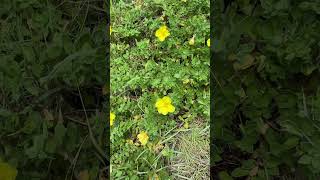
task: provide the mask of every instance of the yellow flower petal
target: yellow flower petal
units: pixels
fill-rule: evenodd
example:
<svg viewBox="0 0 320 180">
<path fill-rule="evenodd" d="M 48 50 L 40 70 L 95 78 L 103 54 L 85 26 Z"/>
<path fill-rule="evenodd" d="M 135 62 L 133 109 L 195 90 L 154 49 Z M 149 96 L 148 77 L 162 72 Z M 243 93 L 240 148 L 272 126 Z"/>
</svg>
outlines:
<svg viewBox="0 0 320 180">
<path fill-rule="evenodd" d="M 189 123 L 187 122 L 185 123 L 184 124 L 184 128 L 187 129 L 189 128 Z"/>
<path fill-rule="evenodd" d="M 195 44 L 195 36 L 193 36 L 189 41 L 189 45 L 191 45 L 191 46 Z"/>
<path fill-rule="evenodd" d="M 172 102 L 171 98 L 167 96 L 165 96 L 162 98 L 157 100 L 156 104 L 155 105 L 157 109 L 160 114 L 167 115 L 170 111 L 171 113 L 175 111 L 175 107 L 171 104 Z"/>
<path fill-rule="evenodd" d="M 207 46 L 210 47 L 210 37 L 207 41 Z"/>
<path fill-rule="evenodd" d="M 173 105 L 169 105 L 171 106 L 168 106 L 168 112 L 172 112 L 171 113 L 175 111 L 175 107 Z"/>
<path fill-rule="evenodd" d="M 114 113 L 110 112 L 110 126 L 113 126 L 115 118 L 116 118 L 116 115 Z"/>
<path fill-rule="evenodd" d="M 147 133 L 143 131 L 141 132 L 137 135 L 137 137 L 138 139 L 143 146 L 147 144 L 149 137 Z"/>
<path fill-rule="evenodd" d="M 155 36 L 161 41 L 164 41 L 170 34 L 168 29 L 167 26 L 164 25 L 162 26 L 155 32 Z"/>
<path fill-rule="evenodd" d="M 170 97 L 166 96 L 165 95 L 162 99 L 164 103 L 166 103 L 171 104 L 172 102 Z"/>
<path fill-rule="evenodd" d="M 159 108 L 158 111 L 160 114 L 167 115 L 168 113 L 167 109 L 162 107 L 163 108 Z"/>
<path fill-rule="evenodd" d="M 157 99 L 156 103 L 155 104 L 156 107 L 159 107 L 161 103 L 161 99 Z"/>
</svg>

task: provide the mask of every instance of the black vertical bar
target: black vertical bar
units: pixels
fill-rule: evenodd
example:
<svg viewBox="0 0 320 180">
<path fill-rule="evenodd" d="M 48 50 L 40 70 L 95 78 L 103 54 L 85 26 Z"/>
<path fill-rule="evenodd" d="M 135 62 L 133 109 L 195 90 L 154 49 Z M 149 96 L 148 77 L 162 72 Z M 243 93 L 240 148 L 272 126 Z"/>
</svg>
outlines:
<svg viewBox="0 0 320 180">
<path fill-rule="evenodd" d="M 214 88 L 213 71 L 213 57 L 212 46 L 210 46 L 210 85 L 210 179 L 214 178 L 213 177 L 212 164 L 213 166 L 213 145 L 214 141 L 213 132 L 212 128 L 214 124 L 213 123 L 214 120 L 213 117 L 214 108 L 213 103 L 214 100 L 213 95 Z M 213 12 L 214 14 L 213 8 L 214 4 L 214 0 L 210 0 L 210 42 L 213 38 Z"/>
<path fill-rule="evenodd" d="M 110 29 L 111 25 L 110 18 L 110 0 L 106 0 L 106 7 L 107 9 L 106 13 L 107 29 L 107 34 L 106 53 L 106 65 L 107 69 L 106 76 L 106 93 L 107 91 L 106 98 L 106 106 L 107 118 L 110 118 L 110 75 Z M 107 123 L 106 138 L 107 136 L 106 154 L 107 160 L 106 164 L 107 168 L 107 176 L 109 180 L 110 178 L 110 161 L 111 153 L 110 146 L 111 148 L 110 133 L 110 122 L 108 119 Z"/>
</svg>

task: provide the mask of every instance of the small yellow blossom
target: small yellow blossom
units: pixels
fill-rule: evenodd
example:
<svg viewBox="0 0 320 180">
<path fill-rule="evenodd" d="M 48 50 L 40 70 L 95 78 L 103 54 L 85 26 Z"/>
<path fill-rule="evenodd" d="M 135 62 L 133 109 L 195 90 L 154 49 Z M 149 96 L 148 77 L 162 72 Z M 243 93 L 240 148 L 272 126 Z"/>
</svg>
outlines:
<svg viewBox="0 0 320 180">
<path fill-rule="evenodd" d="M 210 37 L 207 41 L 207 46 L 210 47 Z"/>
<path fill-rule="evenodd" d="M 189 127 L 189 123 L 187 122 L 185 123 L 184 123 L 183 127 L 186 129 L 190 128 Z"/>
<path fill-rule="evenodd" d="M 194 45 L 195 41 L 195 36 L 193 36 L 189 41 L 189 45 Z"/>
<path fill-rule="evenodd" d="M 147 144 L 149 137 L 147 133 L 143 131 L 141 132 L 137 135 L 137 137 L 138 139 L 143 146 Z"/>
<path fill-rule="evenodd" d="M 170 34 L 170 33 L 166 25 L 161 26 L 155 33 L 155 35 L 160 41 L 164 41 Z"/>
<path fill-rule="evenodd" d="M 135 115 L 134 118 L 134 120 L 140 120 L 141 119 L 141 115 Z"/>
<path fill-rule="evenodd" d="M 112 28 L 110 24 L 110 36 L 112 32 Z"/>
<path fill-rule="evenodd" d="M 175 111 L 175 107 L 171 104 L 172 102 L 171 98 L 167 96 L 164 96 L 162 99 L 158 99 L 155 105 L 157 109 L 160 114 L 166 115 L 170 112 L 171 113 Z"/>
<path fill-rule="evenodd" d="M 114 113 L 110 112 L 110 126 L 113 126 L 115 118 L 116 118 L 116 115 Z"/>
</svg>

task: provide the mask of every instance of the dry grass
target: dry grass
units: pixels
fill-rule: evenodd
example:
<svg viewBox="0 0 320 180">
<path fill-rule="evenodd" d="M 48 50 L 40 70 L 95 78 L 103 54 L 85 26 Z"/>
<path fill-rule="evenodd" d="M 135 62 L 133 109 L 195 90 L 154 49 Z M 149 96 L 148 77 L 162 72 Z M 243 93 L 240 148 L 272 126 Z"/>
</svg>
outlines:
<svg viewBox="0 0 320 180">
<path fill-rule="evenodd" d="M 176 138 L 174 146 L 175 151 L 179 153 L 169 161 L 170 170 L 174 179 L 203 180 L 209 179 L 210 151 L 210 146 L 209 148 L 210 143 L 209 138 L 210 138 L 209 131 L 209 126 L 202 122 L 196 121 L 191 127 L 190 131 L 183 132 L 174 138 Z"/>
</svg>

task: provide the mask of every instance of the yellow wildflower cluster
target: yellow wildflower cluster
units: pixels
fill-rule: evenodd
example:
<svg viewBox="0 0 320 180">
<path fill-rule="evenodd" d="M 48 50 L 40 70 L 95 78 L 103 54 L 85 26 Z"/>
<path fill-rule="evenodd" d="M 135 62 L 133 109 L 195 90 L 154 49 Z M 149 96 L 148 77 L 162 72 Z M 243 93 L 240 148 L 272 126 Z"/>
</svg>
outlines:
<svg viewBox="0 0 320 180">
<path fill-rule="evenodd" d="M 175 111 L 175 107 L 172 105 L 172 101 L 170 97 L 166 96 L 162 97 L 164 98 L 160 98 L 156 101 L 155 106 L 157 109 L 158 113 L 162 114 L 163 115 L 167 115 L 168 113 L 172 113 Z M 158 39 L 158 40 L 162 42 L 166 40 L 166 38 L 171 35 L 170 34 L 168 27 L 166 25 L 162 25 L 161 27 L 156 30 L 155 35 Z M 148 134 L 144 131 L 141 131 L 137 136 L 138 141 L 144 146 L 148 143 L 149 138 Z M 115 114 L 110 112 L 110 126 L 113 126 L 115 118 Z M 191 46 L 195 44 L 195 34 L 188 42 Z M 207 46 L 210 47 L 210 40 L 209 38 L 206 42 Z M 127 140 L 128 144 L 133 144 L 133 140 Z M 185 123 L 183 127 L 188 128 L 188 123 Z M 110 25 L 110 34 L 111 36 L 112 29 Z M 139 119 L 136 115 L 134 118 L 135 120 Z M 186 2 L 186 0 L 181 1 Z"/>
<path fill-rule="evenodd" d="M 175 111 L 175 107 L 172 105 L 172 101 L 170 97 L 166 96 L 165 96 L 162 98 L 157 100 L 157 101 L 155 104 L 155 105 L 157 109 L 160 114 L 166 115 L 170 112 L 171 113 Z M 137 136 L 137 137 L 142 146 L 146 145 L 149 139 L 149 137 L 147 133 L 143 131 L 141 131 Z M 114 113 L 110 112 L 110 126 L 113 126 L 116 116 Z"/>
<path fill-rule="evenodd" d="M 169 36 L 170 36 L 170 33 L 167 26 L 166 25 L 162 25 L 159 29 L 156 30 L 155 35 L 158 39 L 158 40 L 162 42 L 163 41 Z M 188 42 L 191 46 L 195 44 L 195 35 L 191 38 L 190 38 Z M 209 48 L 210 46 L 210 39 L 211 38 L 207 39 L 206 43 Z"/>
</svg>

